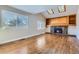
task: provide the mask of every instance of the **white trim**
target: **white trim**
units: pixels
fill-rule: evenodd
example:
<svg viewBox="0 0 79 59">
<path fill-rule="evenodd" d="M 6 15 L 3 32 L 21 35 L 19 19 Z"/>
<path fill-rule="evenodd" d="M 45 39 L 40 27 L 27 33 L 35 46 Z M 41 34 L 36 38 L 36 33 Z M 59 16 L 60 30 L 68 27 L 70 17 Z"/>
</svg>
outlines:
<svg viewBox="0 0 79 59">
<path fill-rule="evenodd" d="M 26 36 L 13 39 L 7 41 L 1 42 L 0 43 L 1 44 L 2 44 L 14 41 L 19 40 L 26 38 L 26 39 L 31 37 L 34 36 L 41 35 L 39 34 L 33 34 L 35 35 L 30 35 Z M 42 34 L 46 33 L 44 32 L 45 33 L 40 33 Z"/>
</svg>

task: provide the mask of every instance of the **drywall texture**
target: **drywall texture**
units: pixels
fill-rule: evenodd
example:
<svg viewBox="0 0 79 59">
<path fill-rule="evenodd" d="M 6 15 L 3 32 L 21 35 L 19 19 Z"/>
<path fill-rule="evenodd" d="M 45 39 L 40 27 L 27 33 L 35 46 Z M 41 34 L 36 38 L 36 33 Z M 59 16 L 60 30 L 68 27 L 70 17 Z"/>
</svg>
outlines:
<svg viewBox="0 0 79 59">
<path fill-rule="evenodd" d="M 28 20 L 29 24 L 28 22 L 28 28 L 24 27 L 20 27 L 18 28 L 14 27 L 12 28 L 8 28 L 4 30 L 0 30 L 0 44 L 12 41 L 24 38 L 30 37 L 36 35 L 42 34 L 45 33 L 45 29 L 42 29 L 38 30 L 37 27 L 37 21 L 41 21 L 44 23 L 42 24 L 45 28 L 45 18 L 40 14 L 35 14 L 37 15 L 30 14 L 26 12 L 20 10 L 7 6 L 0 6 L 0 10 L 7 10 L 21 14 L 25 15 L 29 17 L 29 22 Z M 1 17 L 0 20 L 2 20 Z M 0 14 L 0 16 L 1 16 L 1 15 Z"/>
<path fill-rule="evenodd" d="M 68 26 L 68 34 L 71 35 L 76 35 L 76 26 Z"/>
<path fill-rule="evenodd" d="M 79 8 L 77 14 L 76 25 L 76 35 L 79 40 Z"/>
</svg>

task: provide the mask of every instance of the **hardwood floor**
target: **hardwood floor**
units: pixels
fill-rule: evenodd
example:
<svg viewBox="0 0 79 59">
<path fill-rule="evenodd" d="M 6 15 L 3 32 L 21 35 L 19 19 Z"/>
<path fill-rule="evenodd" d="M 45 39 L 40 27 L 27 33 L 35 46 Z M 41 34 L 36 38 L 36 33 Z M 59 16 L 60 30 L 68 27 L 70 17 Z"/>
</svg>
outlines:
<svg viewBox="0 0 79 59">
<path fill-rule="evenodd" d="M 64 35 L 60 35 L 46 34 L 42 34 L 44 35 L 35 36 L 37 37 L 32 37 L 27 39 L 23 39 L 21 40 L 8 43 L 1 45 L 0 46 L 0 53 L 3 54 L 28 54 L 26 53 L 33 54 L 78 54 L 79 52 L 79 42 L 77 38 L 75 37 L 68 36 Z"/>
</svg>

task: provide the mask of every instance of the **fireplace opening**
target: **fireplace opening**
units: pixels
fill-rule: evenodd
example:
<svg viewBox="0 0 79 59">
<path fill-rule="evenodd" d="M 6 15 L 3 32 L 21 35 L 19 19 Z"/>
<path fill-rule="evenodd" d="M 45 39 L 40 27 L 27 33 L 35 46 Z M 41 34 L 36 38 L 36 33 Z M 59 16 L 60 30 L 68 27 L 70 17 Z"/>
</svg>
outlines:
<svg viewBox="0 0 79 59">
<path fill-rule="evenodd" d="M 54 29 L 54 33 L 62 33 L 63 31 L 61 27 L 55 27 Z"/>
</svg>

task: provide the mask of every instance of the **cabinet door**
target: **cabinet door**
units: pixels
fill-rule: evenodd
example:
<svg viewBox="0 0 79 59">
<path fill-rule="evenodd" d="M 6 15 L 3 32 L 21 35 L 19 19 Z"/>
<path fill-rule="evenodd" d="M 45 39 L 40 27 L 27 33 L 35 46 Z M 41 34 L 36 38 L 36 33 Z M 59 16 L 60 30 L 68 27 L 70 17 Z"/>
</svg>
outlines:
<svg viewBox="0 0 79 59">
<path fill-rule="evenodd" d="M 62 18 L 58 18 L 52 19 L 52 22 L 51 20 L 50 25 L 55 26 L 67 26 L 68 24 L 68 18 L 66 17 L 60 17 Z"/>
<path fill-rule="evenodd" d="M 76 15 L 73 15 L 69 16 L 69 24 L 72 25 L 76 25 Z"/>
</svg>

